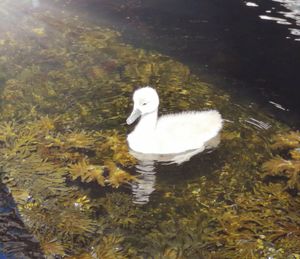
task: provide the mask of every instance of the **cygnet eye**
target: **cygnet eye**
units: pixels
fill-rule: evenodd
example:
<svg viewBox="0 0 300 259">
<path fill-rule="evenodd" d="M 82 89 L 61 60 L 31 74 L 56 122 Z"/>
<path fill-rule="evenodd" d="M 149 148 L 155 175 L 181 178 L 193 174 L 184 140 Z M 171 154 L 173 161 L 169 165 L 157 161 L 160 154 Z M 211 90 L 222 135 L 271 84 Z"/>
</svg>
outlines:
<svg viewBox="0 0 300 259">
<path fill-rule="evenodd" d="M 145 102 L 141 104 L 143 105 L 141 106 L 144 106 L 148 104 Z"/>
</svg>

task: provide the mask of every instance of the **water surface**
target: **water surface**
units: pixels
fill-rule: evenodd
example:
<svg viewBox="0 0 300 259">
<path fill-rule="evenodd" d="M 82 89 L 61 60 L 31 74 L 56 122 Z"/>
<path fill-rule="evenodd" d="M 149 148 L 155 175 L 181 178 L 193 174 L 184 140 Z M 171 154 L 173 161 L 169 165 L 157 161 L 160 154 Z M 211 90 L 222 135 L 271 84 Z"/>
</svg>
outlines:
<svg viewBox="0 0 300 259">
<path fill-rule="evenodd" d="M 1 176 L 17 206 L 19 218 L 37 241 L 46 258 L 270 258 L 296 258 L 299 253 L 299 161 L 298 149 L 300 145 L 299 133 L 290 133 L 291 129 L 271 114 L 264 111 L 258 103 L 239 100 L 224 88 L 205 80 L 188 66 L 176 58 L 163 52 L 129 43 L 124 32 L 88 17 L 59 2 L 58 7 L 42 3 L 6 1 L 1 4 L 0 66 L 1 70 L 1 119 L 0 134 Z M 161 99 L 160 113 L 169 113 L 187 110 L 218 109 L 225 120 L 219 146 L 210 152 L 204 152 L 179 165 L 162 163 L 155 161 L 139 161 L 130 155 L 125 139 L 131 129 L 124 124 L 132 106 L 131 96 L 136 87 L 150 85 L 157 89 Z M 6 254 L 15 252 L 1 247 Z M 42 258 L 38 254 L 30 258 Z M 40 249 L 32 246 L 33 252 Z"/>
</svg>

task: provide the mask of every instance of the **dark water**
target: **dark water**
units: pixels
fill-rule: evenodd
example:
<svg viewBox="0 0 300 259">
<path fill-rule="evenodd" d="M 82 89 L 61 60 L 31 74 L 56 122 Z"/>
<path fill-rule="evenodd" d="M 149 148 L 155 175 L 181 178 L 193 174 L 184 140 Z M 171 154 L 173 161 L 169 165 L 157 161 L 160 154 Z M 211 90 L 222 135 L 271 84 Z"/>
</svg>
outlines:
<svg viewBox="0 0 300 259">
<path fill-rule="evenodd" d="M 260 1 L 255 8 L 246 1 L 231 0 L 227 1 L 218 0 L 186 1 L 169 0 L 157 1 L 116 1 L 94 0 L 92 1 L 74 1 L 81 11 L 87 11 L 88 16 L 95 21 L 105 22 L 109 25 L 121 30 L 126 41 L 145 48 L 157 50 L 173 57 L 188 65 L 205 80 L 217 83 L 220 87 L 224 87 L 236 93 L 239 99 L 243 98 L 260 103 L 264 107 L 292 125 L 299 125 L 298 113 L 300 109 L 298 98 L 300 91 L 300 78 L 299 74 L 300 60 L 299 31 L 299 4 L 295 1 Z M 289 24 L 259 18 L 267 15 L 284 20 Z M 286 109 L 290 109 L 289 114 L 277 108 L 269 101 L 280 104 Z M 293 118 L 288 120 L 289 115 Z"/>
</svg>

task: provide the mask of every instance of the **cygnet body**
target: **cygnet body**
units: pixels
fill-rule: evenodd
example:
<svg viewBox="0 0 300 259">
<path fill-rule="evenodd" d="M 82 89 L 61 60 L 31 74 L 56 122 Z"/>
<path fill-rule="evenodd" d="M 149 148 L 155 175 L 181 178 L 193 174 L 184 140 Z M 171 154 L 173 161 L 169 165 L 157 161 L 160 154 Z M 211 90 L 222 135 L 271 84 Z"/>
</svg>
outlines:
<svg viewBox="0 0 300 259">
<path fill-rule="evenodd" d="M 222 118 L 218 111 L 214 110 L 202 111 L 191 111 L 174 114 L 165 115 L 158 118 L 158 114 L 159 98 L 156 90 L 150 87 L 144 87 L 135 91 L 133 97 L 134 105 L 133 110 L 127 120 L 127 124 L 131 124 L 141 116 L 140 120 L 133 131 L 128 135 L 127 140 L 130 148 L 136 152 L 147 154 L 176 154 L 196 149 L 200 150 L 204 150 L 207 142 L 217 136 L 222 127 Z"/>
</svg>

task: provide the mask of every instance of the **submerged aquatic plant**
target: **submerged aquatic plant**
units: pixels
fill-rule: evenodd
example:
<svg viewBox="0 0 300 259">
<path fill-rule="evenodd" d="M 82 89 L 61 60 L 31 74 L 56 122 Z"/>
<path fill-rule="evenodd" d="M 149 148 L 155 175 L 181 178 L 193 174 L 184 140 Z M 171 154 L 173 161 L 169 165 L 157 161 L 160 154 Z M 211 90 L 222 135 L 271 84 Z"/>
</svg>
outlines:
<svg viewBox="0 0 300 259">
<path fill-rule="evenodd" d="M 61 213 L 57 215 L 58 217 L 58 232 L 62 234 L 62 235 L 73 236 L 79 235 L 79 238 L 84 233 L 89 234 L 91 234 L 95 233 L 96 227 L 96 223 L 90 218 L 88 214 L 81 212 L 77 212 L 79 211 L 75 208 L 73 209 L 66 209 L 62 211 L 61 212 Z"/>
<path fill-rule="evenodd" d="M 104 210 L 107 216 L 107 220 L 111 228 L 112 227 L 118 228 L 120 227 L 129 228 L 133 228 L 141 220 L 138 218 L 145 214 L 141 210 L 134 206 L 130 197 L 130 196 L 124 194 L 118 193 L 108 193 L 105 197 L 101 198 L 98 203 L 95 203 L 95 206 L 99 207 Z"/>
<path fill-rule="evenodd" d="M 68 148 L 81 149 L 79 148 L 85 149 L 89 149 L 95 145 L 96 140 L 92 136 L 87 133 L 83 131 L 79 132 L 71 132 L 66 134 L 65 137 L 66 143 L 65 143 L 67 150 Z"/>
<path fill-rule="evenodd" d="M 300 145 L 300 132 L 291 132 L 284 134 L 278 134 L 273 138 L 274 142 L 271 146 L 276 150 L 285 148 L 286 152 L 285 156 L 289 158 L 283 158 L 282 156 L 278 155 L 272 158 L 268 161 L 263 164 L 262 168 L 265 173 L 265 176 L 270 176 L 283 177 L 283 179 L 287 179 L 287 189 L 293 189 L 300 190 L 300 149 L 299 151 Z"/>
<path fill-rule="evenodd" d="M 62 256 L 62 257 L 66 256 L 65 250 L 66 248 L 63 244 L 55 239 L 49 240 L 43 237 L 44 239 L 45 240 L 40 240 L 41 247 L 44 252 L 45 255 L 50 257 L 51 256 L 53 255 L 58 256 Z"/>
<path fill-rule="evenodd" d="M 121 184 L 133 182 L 137 180 L 137 178 L 118 167 L 115 163 L 111 162 L 107 162 L 105 163 L 106 169 L 107 167 L 109 171 L 109 175 L 107 181 L 109 184 L 110 185 L 116 188 L 118 188 Z"/>
<path fill-rule="evenodd" d="M 74 179 L 80 178 L 82 182 L 87 182 L 95 181 L 103 187 L 105 183 L 117 188 L 123 184 L 136 180 L 133 176 L 117 167 L 114 162 L 106 160 L 106 165 L 93 165 L 88 162 L 87 151 L 89 151 L 92 159 L 97 160 L 95 156 L 100 134 L 102 139 L 106 137 L 105 133 L 88 133 L 81 131 L 80 133 L 61 130 L 57 127 L 59 119 L 52 119 L 46 116 L 28 123 L 4 123 L 0 128 L 2 135 L 0 151 L 1 165 L 5 173 L 2 177 L 18 203 L 20 212 L 26 225 L 37 237 L 42 242 L 42 246 L 47 254 L 63 255 L 72 247 L 74 242 L 82 244 L 91 239 L 92 234 L 96 232 L 98 228 L 95 220 L 91 218 L 91 208 L 90 201 L 80 195 L 78 187 L 67 185 L 67 174 Z M 107 177 L 104 177 L 104 168 L 109 169 Z M 113 151 L 103 149 L 104 154 Z M 99 148 L 96 155 L 100 154 Z M 79 246 L 78 252 L 82 250 Z"/>
<path fill-rule="evenodd" d="M 104 186 L 105 184 L 105 178 L 103 175 L 103 171 L 104 173 L 103 167 L 99 166 L 91 165 L 88 163 L 86 159 L 84 159 L 78 162 L 79 163 L 69 165 L 69 173 L 71 176 L 73 180 L 79 177 L 80 177 L 82 182 L 86 182 L 88 183 L 92 181 L 97 181 L 98 185 Z"/>
<path fill-rule="evenodd" d="M 274 136 L 272 140 L 273 140 L 273 142 L 271 146 L 274 150 L 277 149 L 288 149 L 295 148 L 299 147 L 300 143 L 300 135 L 299 131 L 292 131 L 285 133 L 281 133 Z"/>
<path fill-rule="evenodd" d="M 123 250 L 122 243 L 125 239 L 121 236 L 119 236 L 112 234 L 111 235 L 105 236 L 102 239 L 98 245 L 97 245 L 93 248 L 93 252 L 96 256 L 97 258 L 110 259 L 124 259 L 128 258 L 124 252 L 121 250 Z"/>
<path fill-rule="evenodd" d="M 36 9 L 29 12 L 33 15 L 21 17 L 17 25 L 8 25 L 0 36 L 0 80 L 3 84 L 1 90 L 0 157 L 1 175 L 16 201 L 25 225 L 37 237 L 47 257 L 84 258 L 255 258 L 263 257 L 286 258 L 290 255 L 299 253 L 299 197 L 284 191 L 285 182 L 263 182 L 257 169 L 269 154 L 262 138 L 256 131 L 242 124 L 250 115 L 238 106 L 233 105 L 228 95 L 201 81 L 184 64 L 158 53 L 136 48 L 120 41 L 119 32 L 91 24 L 67 12 L 40 11 Z M 156 198 L 146 206 L 134 205 L 127 189 L 118 187 L 129 185 L 137 179 L 130 172 L 138 162 L 129 153 L 122 124 L 125 120 L 131 94 L 136 85 L 154 85 L 160 93 L 162 109 L 167 112 L 218 108 L 224 112 L 224 117 L 237 123 L 226 123 L 222 138 L 222 146 L 208 167 L 212 168 L 211 176 L 203 175 L 202 165 L 190 167 L 197 174 L 190 184 L 188 177 L 176 184 L 157 184 Z M 288 183 L 289 188 L 300 188 L 295 184 L 299 159 L 299 132 L 275 135 L 272 147 L 276 157 L 264 165 L 266 175 L 283 176 Z M 274 130 L 283 128 L 278 123 L 272 122 Z M 255 116 L 266 118 L 258 112 Z M 29 37 L 23 32 L 31 32 Z"/>
</svg>

